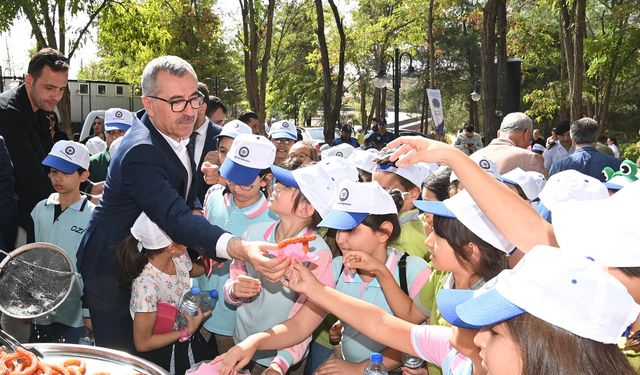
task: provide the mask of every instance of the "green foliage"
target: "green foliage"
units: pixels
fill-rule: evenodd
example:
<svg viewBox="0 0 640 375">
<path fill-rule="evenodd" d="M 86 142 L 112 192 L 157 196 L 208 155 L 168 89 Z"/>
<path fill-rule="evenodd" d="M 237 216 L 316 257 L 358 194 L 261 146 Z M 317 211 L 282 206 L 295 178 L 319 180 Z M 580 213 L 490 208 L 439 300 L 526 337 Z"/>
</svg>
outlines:
<svg viewBox="0 0 640 375">
<path fill-rule="evenodd" d="M 101 18 L 99 25 L 98 41 L 100 61 L 88 67 L 81 72 L 82 77 L 88 79 L 105 79 L 128 82 L 135 88 L 139 88 L 140 78 L 144 66 L 152 59 L 158 56 L 170 54 L 182 57 L 193 65 L 201 80 L 209 76 L 220 75 L 222 71 L 230 86 L 240 88 L 238 68 L 231 63 L 231 54 L 226 53 L 226 46 L 222 41 L 220 18 L 213 13 L 214 0 L 191 1 L 183 0 L 124 0 L 117 5 L 112 6 Z"/>
<path fill-rule="evenodd" d="M 640 161 L 640 142 L 636 143 L 623 143 L 619 144 L 620 155 L 622 159 L 628 159 L 634 161 Z"/>
</svg>

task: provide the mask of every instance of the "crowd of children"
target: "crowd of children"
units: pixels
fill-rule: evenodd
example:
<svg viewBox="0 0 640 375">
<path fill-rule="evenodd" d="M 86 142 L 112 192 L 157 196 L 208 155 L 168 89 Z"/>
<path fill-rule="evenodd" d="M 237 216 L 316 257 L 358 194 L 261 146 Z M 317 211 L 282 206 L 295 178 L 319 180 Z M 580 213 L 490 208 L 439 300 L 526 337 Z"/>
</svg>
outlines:
<svg viewBox="0 0 640 375">
<path fill-rule="evenodd" d="M 227 123 L 216 138 L 220 162 L 218 183 L 210 187 L 203 202 L 205 219 L 236 236 L 276 244 L 291 237 L 312 236 L 304 262 L 293 261 L 284 279 L 274 283 L 261 276 L 249 263 L 239 260 L 219 262 L 195 254 L 174 241 L 143 213 L 116 251 L 119 284 L 131 287 L 130 309 L 136 353 L 176 374 L 183 374 L 197 363 L 215 358 L 221 375 L 247 368 L 252 374 L 362 374 L 373 351 L 383 353 L 385 367 L 402 372 L 402 352 L 426 360 L 423 369 L 404 369 L 405 374 L 635 374 L 639 369 L 636 332 L 640 298 L 640 236 L 631 215 L 638 210 L 640 191 L 636 167 L 623 163 L 626 172 L 606 171 L 610 176 L 607 184 L 574 171 L 560 172 L 547 181 L 541 174 L 517 169 L 500 176 L 492 160 L 467 155 L 451 145 L 413 136 L 392 140 L 388 153 L 357 149 L 345 144 L 323 151 L 321 161 L 312 145 L 295 142 L 295 127 L 285 121 L 272 124 L 269 138 L 253 134 L 250 127 L 237 120 Z M 51 242 L 66 250 L 73 259 L 95 206 L 79 192 L 79 185 L 89 177 L 89 152 L 83 144 L 59 140 L 43 161 L 56 192 L 33 209 L 36 241 Z M 91 325 L 90 315 L 82 307 L 82 282 L 79 277 L 67 300 L 53 313 L 32 321 L 31 342 L 76 342 Z M 186 326 L 174 327 L 181 297 L 194 285 L 205 291 L 216 289 L 223 297 L 211 312 L 185 315 Z M 127 112 L 127 126 L 134 122 Z"/>
</svg>

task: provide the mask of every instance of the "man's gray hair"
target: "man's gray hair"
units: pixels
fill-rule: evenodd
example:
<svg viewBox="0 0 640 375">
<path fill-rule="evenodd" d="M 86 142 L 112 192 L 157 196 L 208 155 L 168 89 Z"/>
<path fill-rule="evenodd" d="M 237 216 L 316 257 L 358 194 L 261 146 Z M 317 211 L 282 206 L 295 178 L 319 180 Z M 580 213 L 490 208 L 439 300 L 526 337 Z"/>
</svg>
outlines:
<svg viewBox="0 0 640 375">
<path fill-rule="evenodd" d="M 141 81 L 142 95 L 157 95 L 157 76 L 160 71 L 167 71 L 171 76 L 181 77 L 188 73 L 192 74 L 197 81 L 197 76 L 191 64 L 179 57 L 167 55 L 158 57 L 150 61 L 145 67 L 143 71 Z"/>
<path fill-rule="evenodd" d="M 585 117 L 580 119 L 573 122 L 570 127 L 570 134 L 575 144 L 588 144 L 595 143 L 597 136 L 599 130 L 597 121 L 591 118 Z"/>
<path fill-rule="evenodd" d="M 532 131 L 533 127 L 533 123 L 530 117 L 525 114 L 521 112 L 513 112 L 506 115 L 503 119 L 499 130 L 503 132 L 521 132 L 527 130 Z"/>
</svg>

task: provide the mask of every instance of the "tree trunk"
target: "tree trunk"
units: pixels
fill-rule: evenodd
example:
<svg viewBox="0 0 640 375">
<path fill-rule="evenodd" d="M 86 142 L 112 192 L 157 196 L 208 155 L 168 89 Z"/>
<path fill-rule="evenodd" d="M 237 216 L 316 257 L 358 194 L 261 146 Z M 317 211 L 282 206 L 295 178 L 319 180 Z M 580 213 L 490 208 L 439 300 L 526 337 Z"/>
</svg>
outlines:
<svg viewBox="0 0 640 375">
<path fill-rule="evenodd" d="M 346 36 L 344 30 L 342 21 L 340 17 L 339 11 L 333 0 L 327 0 L 330 6 L 332 11 L 340 39 L 338 70 L 338 74 L 335 83 L 335 90 L 333 108 L 331 115 L 332 125 L 327 129 L 325 126 L 325 140 L 329 139 L 333 141 L 335 134 L 335 125 L 339 122 L 342 105 L 342 98 L 344 90 L 345 62 L 346 40 Z"/>
<path fill-rule="evenodd" d="M 497 129 L 497 120 L 495 115 L 496 107 L 496 77 L 494 65 L 494 61 L 496 50 L 496 37 L 495 33 L 496 19 L 500 0 L 488 0 L 484 6 L 483 13 L 482 44 L 481 42 L 482 57 L 481 60 L 482 76 L 481 83 L 482 85 L 484 137 L 487 142 L 496 137 Z"/>
<path fill-rule="evenodd" d="M 572 78 L 572 101 L 571 114 L 572 122 L 582 117 L 582 96 L 584 76 L 584 71 L 585 67 L 584 62 L 584 38 L 586 31 L 586 0 L 575 0 L 576 8 L 574 41 L 574 74 Z"/>
<path fill-rule="evenodd" d="M 501 121 L 502 117 L 507 114 L 505 109 L 507 81 L 507 29 L 506 6 L 506 0 L 502 0 L 498 2 L 496 18 L 496 28 L 495 32 L 496 42 L 497 77 L 496 108 L 496 121 Z M 487 139 L 487 142 L 495 136 L 495 135 Z"/>
<path fill-rule="evenodd" d="M 435 59 L 435 49 L 433 31 L 433 12 L 434 4 L 435 0 L 430 0 L 429 3 L 428 19 L 427 26 L 428 43 L 429 55 L 429 88 L 436 88 L 435 71 L 435 66 L 436 68 Z"/>
<path fill-rule="evenodd" d="M 267 22 L 265 35 L 261 36 L 259 32 L 260 26 L 257 21 L 259 17 L 253 0 L 239 0 L 241 9 L 242 19 L 242 35 L 244 66 L 245 81 L 247 97 L 251 108 L 258 116 L 259 124 L 264 125 L 266 119 L 266 110 L 265 106 L 266 96 L 266 89 L 268 77 L 268 70 L 273 30 L 273 19 L 275 4 L 275 0 L 269 0 L 266 17 Z M 259 58 L 260 50 L 260 42 L 264 37 L 264 50 L 262 59 Z M 260 66 L 260 78 L 258 75 L 258 66 Z M 265 129 L 262 125 L 259 129 Z"/>
</svg>

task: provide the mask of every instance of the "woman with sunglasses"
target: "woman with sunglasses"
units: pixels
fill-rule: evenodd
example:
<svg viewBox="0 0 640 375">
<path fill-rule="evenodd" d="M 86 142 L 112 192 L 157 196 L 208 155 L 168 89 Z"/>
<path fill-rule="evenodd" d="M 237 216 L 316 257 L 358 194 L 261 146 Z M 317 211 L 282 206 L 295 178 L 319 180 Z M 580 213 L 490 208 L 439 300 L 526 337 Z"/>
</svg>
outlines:
<svg viewBox="0 0 640 375">
<path fill-rule="evenodd" d="M 61 140 L 68 140 L 68 137 L 66 133 L 60 130 L 59 125 L 59 121 L 56 112 L 50 112 L 46 115 L 49 121 L 49 128 L 53 143 L 55 143 Z"/>
</svg>

